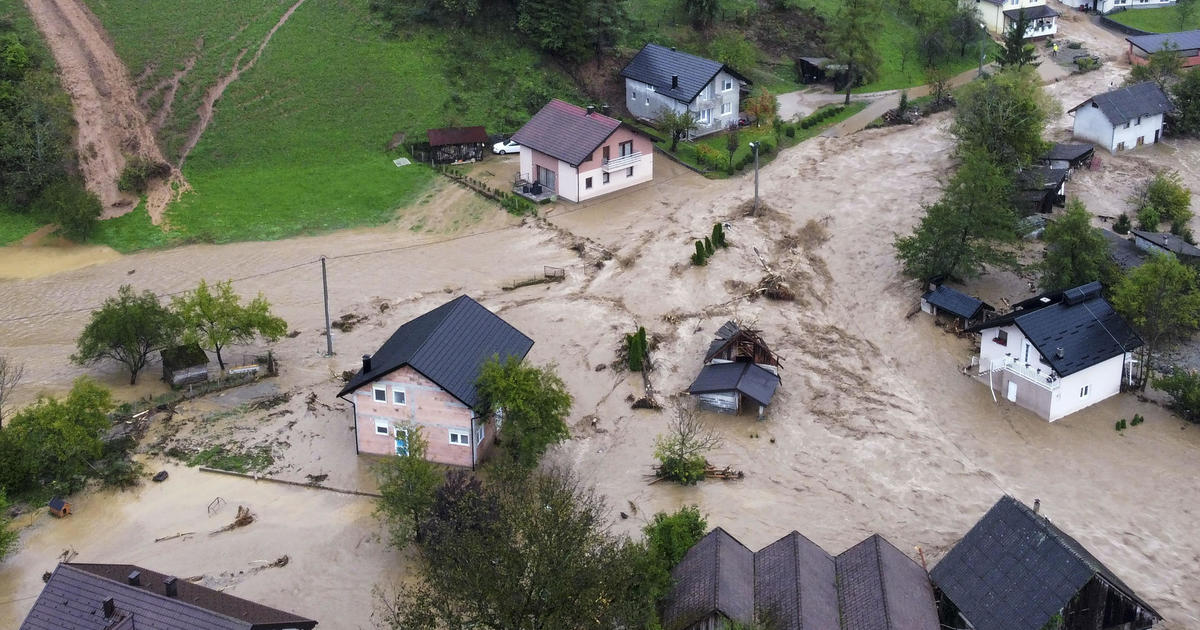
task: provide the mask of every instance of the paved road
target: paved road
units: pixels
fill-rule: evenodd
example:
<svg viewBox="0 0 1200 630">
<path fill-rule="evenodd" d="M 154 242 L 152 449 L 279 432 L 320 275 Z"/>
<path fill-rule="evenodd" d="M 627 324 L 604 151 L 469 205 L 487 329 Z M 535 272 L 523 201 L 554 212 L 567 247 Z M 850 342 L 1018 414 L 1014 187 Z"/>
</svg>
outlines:
<svg viewBox="0 0 1200 630">
<path fill-rule="evenodd" d="M 899 106 L 901 90 L 895 90 L 887 93 L 871 103 L 868 107 L 839 124 L 829 128 L 822 135 L 828 137 L 840 137 L 854 133 L 861 130 L 884 113 Z M 950 81 L 950 87 L 957 87 L 976 79 L 978 75 L 978 69 L 971 69 L 953 77 Z M 910 87 L 907 91 L 910 98 L 915 98 L 927 95 L 930 91 L 930 85 Z M 993 70 L 993 66 L 988 66 L 989 71 Z"/>
</svg>

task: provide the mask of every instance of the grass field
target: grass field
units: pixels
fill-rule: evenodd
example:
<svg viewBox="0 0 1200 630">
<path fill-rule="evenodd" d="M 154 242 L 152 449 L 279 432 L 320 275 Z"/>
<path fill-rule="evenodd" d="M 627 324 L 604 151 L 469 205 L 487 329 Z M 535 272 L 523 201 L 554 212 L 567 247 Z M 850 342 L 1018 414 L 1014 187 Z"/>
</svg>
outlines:
<svg viewBox="0 0 1200 630">
<path fill-rule="evenodd" d="M 1181 28 L 1178 13 L 1174 6 L 1149 9 L 1133 9 L 1109 15 L 1109 18 L 1121 24 L 1149 32 L 1159 33 L 1186 30 L 1200 29 L 1200 12 Z"/>
</svg>

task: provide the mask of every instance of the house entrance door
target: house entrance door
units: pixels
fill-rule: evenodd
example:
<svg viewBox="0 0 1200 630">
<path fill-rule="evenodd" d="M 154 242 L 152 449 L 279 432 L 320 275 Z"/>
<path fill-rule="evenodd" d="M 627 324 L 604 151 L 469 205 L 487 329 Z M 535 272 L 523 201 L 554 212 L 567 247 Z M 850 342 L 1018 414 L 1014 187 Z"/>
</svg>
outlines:
<svg viewBox="0 0 1200 630">
<path fill-rule="evenodd" d="M 1007 393 L 1006 398 L 1011 402 L 1016 402 L 1017 396 L 1017 383 L 1010 380 L 1008 384 Z"/>
<path fill-rule="evenodd" d="M 1160 134 L 1161 130 L 1155 130 L 1154 135 L 1154 143 L 1158 143 L 1159 142 Z"/>
</svg>

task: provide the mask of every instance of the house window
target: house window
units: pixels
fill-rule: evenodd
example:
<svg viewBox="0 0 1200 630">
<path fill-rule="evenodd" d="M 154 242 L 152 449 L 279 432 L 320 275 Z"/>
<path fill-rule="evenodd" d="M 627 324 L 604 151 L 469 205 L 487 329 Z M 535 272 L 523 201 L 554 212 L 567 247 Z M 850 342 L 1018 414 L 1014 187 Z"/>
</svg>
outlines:
<svg viewBox="0 0 1200 630">
<path fill-rule="evenodd" d="M 602 183 L 604 184 L 608 184 L 610 180 L 610 173 L 606 172 L 602 174 Z"/>
<path fill-rule="evenodd" d="M 645 99 L 645 106 L 648 107 L 650 106 L 650 100 L 647 96 Z"/>
<path fill-rule="evenodd" d="M 1117 151 L 1124 151 L 1126 147 L 1125 146 L 1125 141 L 1124 143 L 1123 141 L 1118 143 L 1117 147 Z"/>
<path fill-rule="evenodd" d="M 585 188 L 590 190 L 593 186 L 593 177 L 589 177 L 585 179 Z"/>
<path fill-rule="evenodd" d="M 449 432 L 449 441 L 451 444 L 462 445 L 470 445 L 470 439 L 469 432 L 455 429 L 451 429 Z"/>
<path fill-rule="evenodd" d="M 733 104 L 729 102 L 722 103 L 721 114 L 724 115 L 728 115 L 732 113 Z"/>
<path fill-rule="evenodd" d="M 393 388 L 393 403 L 397 405 L 406 405 L 406 393 L 403 389 Z"/>
<path fill-rule="evenodd" d="M 389 422 L 384 419 L 375 419 L 375 433 L 379 435 L 388 435 L 390 432 Z"/>
<path fill-rule="evenodd" d="M 619 144 L 619 155 L 622 157 L 628 156 L 633 154 L 633 141 L 627 141 Z"/>
<path fill-rule="evenodd" d="M 409 442 L 408 429 L 399 427 L 397 427 L 395 431 L 395 451 L 397 455 L 406 456 L 409 454 L 408 440 Z"/>
<path fill-rule="evenodd" d="M 711 119 L 711 108 L 707 108 L 698 112 L 697 122 L 700 124 L 708 124 Z"/>
<path fill-rule="evenodd" d="M 484 440 L 486 432 L 486 425 L 480 425 L 476 427 L 476 432 L 475 441 L 476 445 L 480 444 Z"/>
<path fill-rule="evenodd" d="M 632 177 L 634 173 L 634 167 L 631 166 L 626 169 L 626 176 L 628 177 Z"/>
<path fill-rule="evenodd" d="M 631 90 L 631 100 L 636 101 L 637 99 L 637 92 L 636 88 L 632 89 Z"/>
<path fill-rule="evenodd" d="M 1136 126 L 1137 126 L 1141 125 L 1142 121 L 1142 117 L 1139 116 L 1136 120 L 1135 125 Z"/>
<path fill-rule="evenodd" d="M 1129 129 L 1131 125 L 1129 120 L 1124 124 L 1124 128 L 1127 129 Z"/>
<path fill-rule="evenodd" d="M 387 391 L 385 386 L 381 385 L 374 385 L 373 390 L 374 402 L 387 403 Z"/>
<path fill-rule="evenodd" d="M 1090 385 L 1081 388 L 1080 393 L 1080 397 L 1083 398 L 1088 396 L 1090 388 Z"/>
<path fill-rule="evenodd" d="M 723 80 L 723 91 L 730 91 L 733 87 L 733 83 L 732 79 L 727 78 Z"/>
<path fill-rule="evenodd" d="M 1003 329 L 999 329 L 996 335 L 993 340 L 996 344 L 1007 346 L 1008 335 L 1007 331 Z"/>
</svg>

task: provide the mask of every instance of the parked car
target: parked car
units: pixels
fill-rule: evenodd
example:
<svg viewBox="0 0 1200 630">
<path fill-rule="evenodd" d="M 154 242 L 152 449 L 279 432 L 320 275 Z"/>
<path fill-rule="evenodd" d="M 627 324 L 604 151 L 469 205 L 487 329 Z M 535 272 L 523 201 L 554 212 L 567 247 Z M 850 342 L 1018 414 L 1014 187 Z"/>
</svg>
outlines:
<svg viewBox="0 0 1200 630">
<path fill-rule="evenodd" d="M 737 121 L 737 127 L 746 127 L 750 125 L 752 121 L 750 116 L 746 113 L 743 112 L 739 114 Z"/>
<path fill-rule="evenodd" d="M 511 153 L 519 153 L 520 149 L 520 145 L 511 139 L 508 139 L 495 143 L 492 148 L 493 154 L 505 155 Z"/>
</svg>

